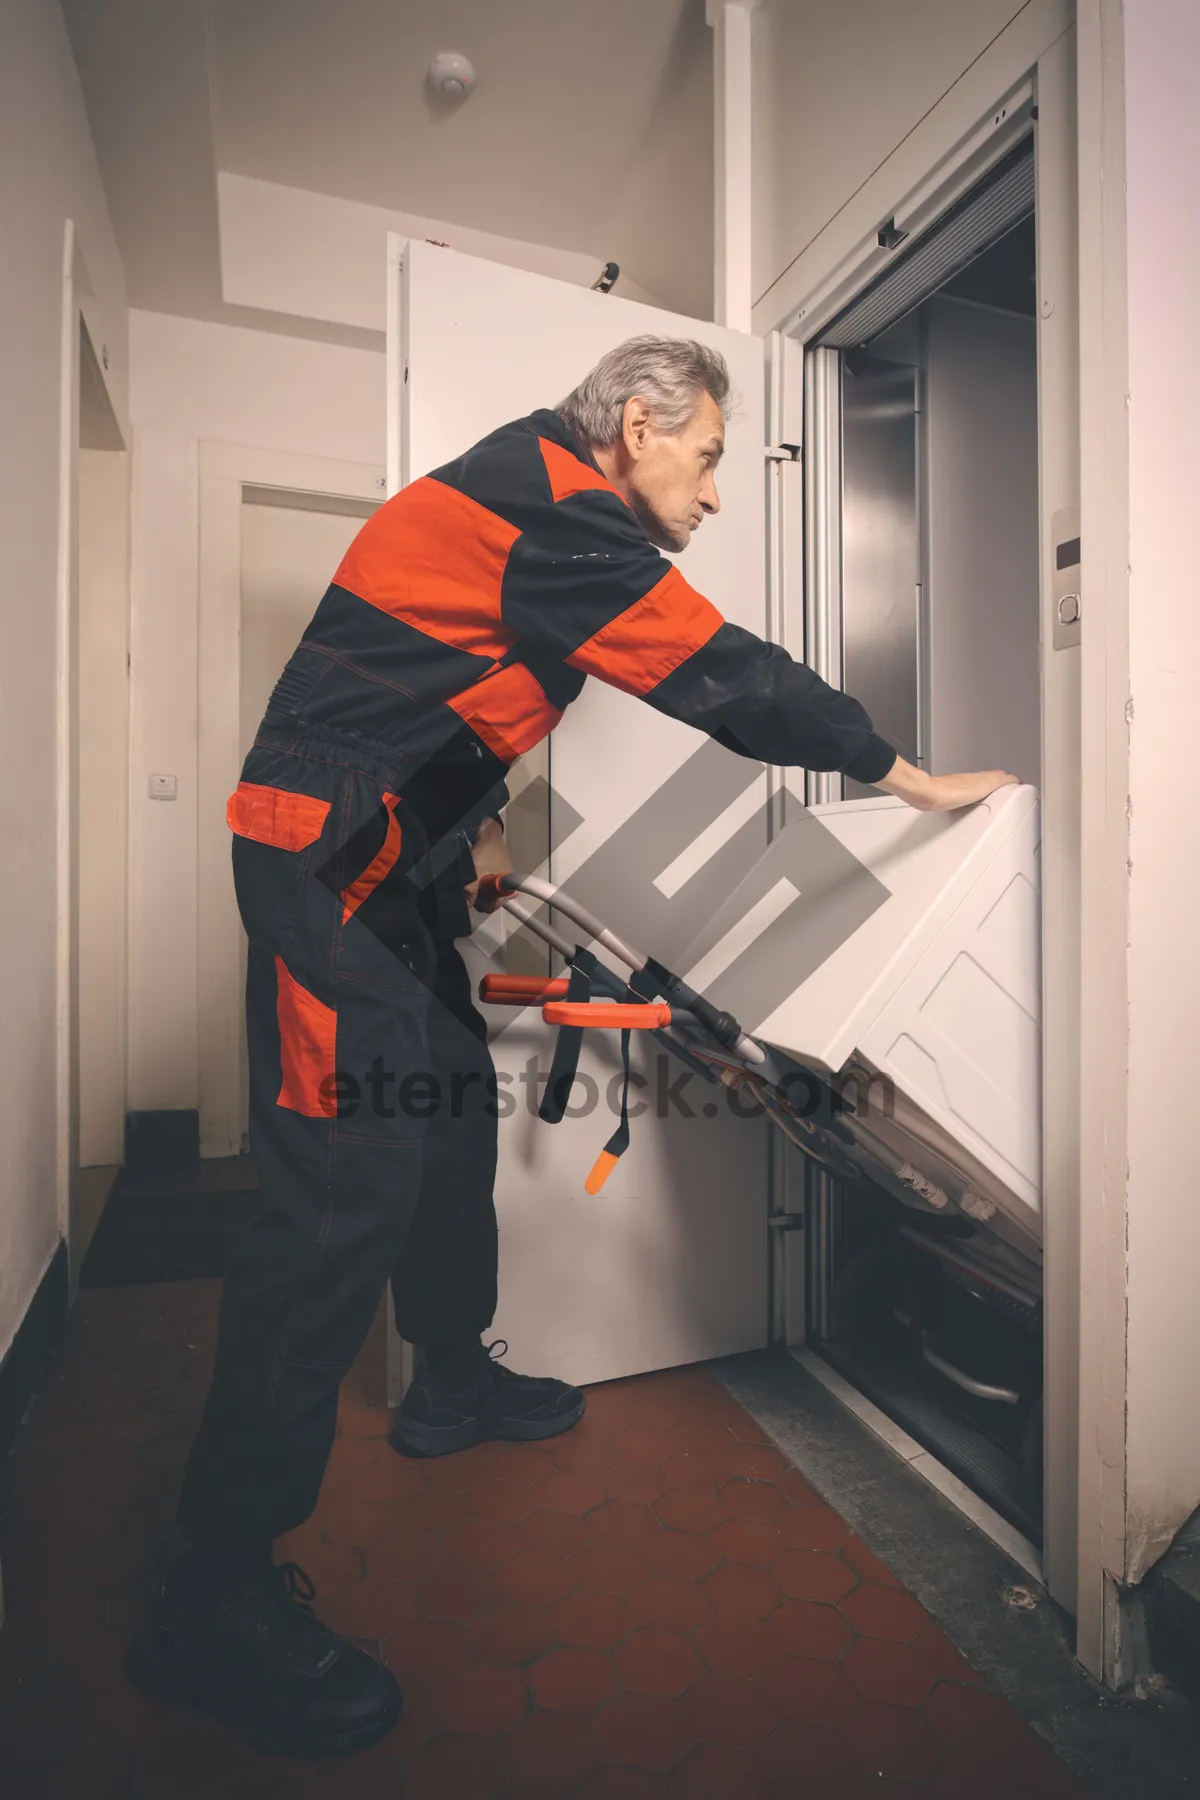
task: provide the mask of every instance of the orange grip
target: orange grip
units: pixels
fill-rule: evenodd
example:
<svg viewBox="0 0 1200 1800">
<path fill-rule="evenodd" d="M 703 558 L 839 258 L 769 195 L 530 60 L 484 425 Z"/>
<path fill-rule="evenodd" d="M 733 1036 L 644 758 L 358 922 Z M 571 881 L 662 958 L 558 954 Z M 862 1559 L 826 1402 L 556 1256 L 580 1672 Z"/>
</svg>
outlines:
<svg viewBox="0 0 1200 1800">
<path fill-rule="evenodd" d="M 650 1030 L 662 1028 L 671 1024 L 671 1006 L 664 1004 L 580 1003 L 553 1001 L 543 1006 L 543 1019 L 552 1024 L 588 1027 L 626 1028 Z"/>
<path fill-rule="evenodd" d="M 568 979 L 500 974 L 485 974 L 480 982 L 479 993 L 480 1000 L 501 1003 L 513 1003 L 556 998 L 567 994 Z"/>
</svg>

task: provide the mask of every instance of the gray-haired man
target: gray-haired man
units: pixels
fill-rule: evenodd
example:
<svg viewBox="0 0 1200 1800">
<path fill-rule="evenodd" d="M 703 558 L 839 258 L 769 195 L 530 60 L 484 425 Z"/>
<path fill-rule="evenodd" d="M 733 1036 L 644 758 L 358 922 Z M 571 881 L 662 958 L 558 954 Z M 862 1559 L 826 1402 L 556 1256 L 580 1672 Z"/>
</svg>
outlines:
<svg viewBox="0 0 1200 1800">
<path fill-rule="evenodd" d="M 467 934 L 481 876 L 508 870 L 499 818 L 508 766 L 553 728 L 590 673 L 743 754 L 768 763 L 844 771 L 926 809 L 964 806 L 1010 778 L 1000 773 L 931 778 L 899 760 L 858 705 L 770 644 L 726 621 L 659 551 L 681 551 L 707 514 L 715 514 L 730 379 L 721 357 L 697 343 L 639 337 L 609 353 L 560 407 L 511 423 L 386 503 L 357 536 L 277 685 L 229 808 L 238 899 L 249 940 L 247 1008 L 252 1140 L 263 1196 L 225 1282 L 215 1376 L 185 1479 L 178 1519 L 194 1546 L 171 1571 L 129 1668 L 146 1689 L 206 1705 L 259 1748 L 317 1757 L 374 1742 L 400 1714 L 392 1675 L 315 1620 L 306 1576 L 271 1560 L 272 1541 L 313 1512 L 333 1438 L 339 1382 L 359 1349 L 390 1276 L 400 1332 L 418 1347 L 418 1374 L 392 1426 L 398 1452 L 431 1457 L 492 1437 L 532 1440 L 569 1429 L 585 1410 L 575 1387 L 506 1371 L 480 1342 L 496 1307 L 496 1083 L 483 1028 L 454 939 Z"/>
</svg>

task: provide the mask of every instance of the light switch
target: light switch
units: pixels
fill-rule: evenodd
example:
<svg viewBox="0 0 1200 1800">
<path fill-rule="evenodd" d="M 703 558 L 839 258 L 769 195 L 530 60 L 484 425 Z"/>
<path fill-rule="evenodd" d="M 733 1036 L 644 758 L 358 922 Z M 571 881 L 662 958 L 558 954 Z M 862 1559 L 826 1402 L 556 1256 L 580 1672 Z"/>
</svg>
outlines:
<svg viewBox="0 0 1200 1800">
<path fill-rule="evenodd" d="M 177 797 L 177 778 L 172 774 L 150 774 L 148 787 L 149 797 L 156 800 L 174 801 Z"/>
</svg>

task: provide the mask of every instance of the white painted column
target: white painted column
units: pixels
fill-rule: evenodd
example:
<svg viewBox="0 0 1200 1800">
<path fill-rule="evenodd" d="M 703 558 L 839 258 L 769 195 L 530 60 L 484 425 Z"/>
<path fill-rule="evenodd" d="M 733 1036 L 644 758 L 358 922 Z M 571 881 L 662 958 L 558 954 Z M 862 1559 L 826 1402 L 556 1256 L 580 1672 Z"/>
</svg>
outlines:
<svg viewBox="0 0 1200 1800">
<path fill-rule="evenodd" d="M 1200 816 L 1191 798 L 1200 631 L 1191 525 L 1200 473 L 1200 365 L 1193 326 L 1200 254 L 1188 225 L 1200 198 L 1200 127 L 1192 73 L 1200 56 L 1200 15 L 1191 0 L 1085 0 L 1079 8 L 1082 611 L 1082 936 L 1080 1548 L 1077 1653 L 1089 1669 L 1113 1686 L 1136 1674 L 1125 1641 L 1122 1589 L 1141 1581 L 1200 1499 L 1200 1444 L 1190 1377 L 1200 1355 L 1195 1273 L 1200 1256 L 1191 1062 L 1200 1000 L 1200 945 L 1194 925 L 1200 875 Z"/>
<path fill-rule="evenodd" d="M 747 332 L 751 331 L 752 285 L 752 145 L 753 96 L 751 51 L 752 15 L 759 0 L 706 0 L 706 17 L 714 32 L 714 186 L 715 208 L 714 255 L 714 322 Z"/>
</svg>

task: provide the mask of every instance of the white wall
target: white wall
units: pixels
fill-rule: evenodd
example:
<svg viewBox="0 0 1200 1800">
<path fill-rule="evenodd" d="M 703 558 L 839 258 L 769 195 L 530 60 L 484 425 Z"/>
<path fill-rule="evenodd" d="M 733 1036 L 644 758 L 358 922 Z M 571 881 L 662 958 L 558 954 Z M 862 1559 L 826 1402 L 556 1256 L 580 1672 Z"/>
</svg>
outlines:
<svg viewBox="0 0 1200 1800">
<path fill-rule="evenodd" d="M 462 252 L 589 287 L 604 268 L 605 256 L 531 243 L 489 232 L 220 171 L 217 177 L 221 262 L 221 289 L 225 302 L 277 313 L 384 333 L 387 234 L 444 242 Z M 622 272 L 618 290 L 625 297 L 658 303 Z"/>
<path fill-rule="evenodd" d="M 1023 7 L 1022 0 L 924 0 L 917 6 L 886 0 L 762 0 L 754 15 L 754 293 L 759 298 L 878 168 Z"/>
<path fill-rule="evenodd" d="M 197 1104 L 196 1030 L 197 1024 L 197 641 L 199 442 L 207 441 L 382 464 L 384 457 L 384 368 L 381 354 L 137 311 L 130 314 L 130 409 L 133 431 L 130 957 L 130 1109 L 191 1108 Z M 179 798 L 173 802 L 150 801 L 146 789 L 150 773 L 176 774 Z"/>
<path fill-rule="evenodd" d="M 1200 1436 L 1192 1372 L 1200 1365 L 1200 1312 L 1196 1292 L 1200 1239 L 1193 1087 L 1196 1023 L 1200 1010 L 1200 940 L 1195 926 L 1200 869 L 1200 812 L 1192 801 L 1200 617 L 1193 529 L 1200 478 L 1200 362 L 1194 331 L 1200 264 L 1195 232 L 1179 226 L 1200 208 L 1200 111 L 1196 104 L 1196 71 L 1200 64 L 1200 11 L 1193 0 L 1125 0 L 1129 482 L 1129 737 L 1127 1457 L 1126 1574 L 1136 1580 L 1200 1500 Z"/>
<path fill-rule="evenodd" d="M 56 609 L 60 435 L 60 362 L 65 222 L 74 219 L 109 347 L 109 373 L 123 409 L 126 360 L 125 287 L 66 34 L 56 0 L 6 0 L 0 11 L 0 238 L 4 269 L 0 282 L 0 390 L 5 398 L 0 441 L 0 543 L 4 545 L 5 579 L 0 605 L 0 789 L 0 911 L 5 927 L 0 946 L 0 1069 L 0 1354 L 6 1351 L 58 1242 L 55 1160 L 55 887 Z"/>
</svg>

